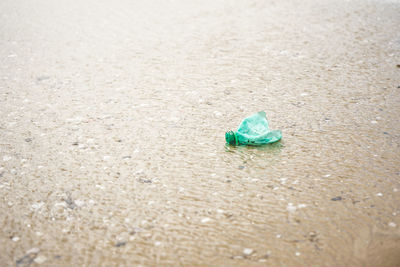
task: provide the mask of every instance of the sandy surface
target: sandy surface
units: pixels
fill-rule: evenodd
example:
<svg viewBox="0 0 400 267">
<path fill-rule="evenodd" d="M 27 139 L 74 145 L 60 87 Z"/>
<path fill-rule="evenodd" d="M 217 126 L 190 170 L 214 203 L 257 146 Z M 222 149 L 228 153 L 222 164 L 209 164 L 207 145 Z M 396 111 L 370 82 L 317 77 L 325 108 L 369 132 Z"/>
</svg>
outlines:
<svg viewBox="0 0 400 267">
<path fill-rule="evenodd" d="M 358 266 L 400 266 L 400 261 L 400 35 L 400 1 L 258 1 L 93 1 L 21 1 L 1 0 L 0 5 L 0 247 L 0 266 Z M 265 109 L 272 128 L 283 130 L 282 142 L 259 148 L 225 146 L 224 131 L 236 128 L 244 117 Z"/>
</svg>

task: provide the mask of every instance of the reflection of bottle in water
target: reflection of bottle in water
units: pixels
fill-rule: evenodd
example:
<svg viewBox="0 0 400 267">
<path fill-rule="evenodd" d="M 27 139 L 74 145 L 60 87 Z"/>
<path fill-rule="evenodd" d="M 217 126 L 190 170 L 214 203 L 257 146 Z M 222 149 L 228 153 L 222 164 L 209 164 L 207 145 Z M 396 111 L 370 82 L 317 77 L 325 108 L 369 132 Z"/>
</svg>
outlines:
<svg viewBox="0 0 400 267">
<path fill-rule="evenodd" d="M 239 126 L 236 132 L 230 131 L 226 132 L 225 136 L 226 142 L 232 145 L 251 145 L 255 146 L 260 145 L 276 142 L 282 138 L 282 134 L 280 130 L 269 130 L 269 127 L 265 111 L 261 111 L 253 115 L 244 119 Z"/>
</svg>

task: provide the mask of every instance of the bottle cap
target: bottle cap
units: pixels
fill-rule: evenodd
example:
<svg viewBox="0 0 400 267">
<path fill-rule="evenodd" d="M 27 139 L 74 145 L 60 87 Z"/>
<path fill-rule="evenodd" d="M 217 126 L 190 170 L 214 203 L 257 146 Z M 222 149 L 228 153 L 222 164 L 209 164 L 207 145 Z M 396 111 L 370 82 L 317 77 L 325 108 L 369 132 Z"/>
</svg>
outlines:
<svg viewBox="0 0 400 267">
<path fill-rule="evenodd" d="M 238 145 L 238 142 L 236 134 L 232 131 L 229 131 L 225 133 L 225 136 L 226 142 L 230 144 L 231 145 Z"/>
</svg>

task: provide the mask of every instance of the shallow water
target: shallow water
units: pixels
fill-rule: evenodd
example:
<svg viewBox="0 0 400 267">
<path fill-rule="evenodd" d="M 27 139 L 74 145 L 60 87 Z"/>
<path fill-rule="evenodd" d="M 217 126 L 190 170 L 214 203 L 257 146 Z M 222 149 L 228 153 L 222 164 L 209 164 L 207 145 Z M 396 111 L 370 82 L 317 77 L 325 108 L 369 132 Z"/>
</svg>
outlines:
<svg viewBox="0 0 400 267">
<path fill-rule="evenodd" d="M 6 266 L 26 266 L 38 264 L 46 266 L 180 266 L 400 266 L 400 122 L 400 1 L 139 1 L 135 4 L 130 1 L 18 1 L 2 0 L 0 4 L 0 223 L 0 262 Z M 265 109 L 272 128 L 283 130 L 283 141 L 264 147 L 230 147 L 225 145 L 224 131 L 237 128 L 242 118 Z"/>
</svg>

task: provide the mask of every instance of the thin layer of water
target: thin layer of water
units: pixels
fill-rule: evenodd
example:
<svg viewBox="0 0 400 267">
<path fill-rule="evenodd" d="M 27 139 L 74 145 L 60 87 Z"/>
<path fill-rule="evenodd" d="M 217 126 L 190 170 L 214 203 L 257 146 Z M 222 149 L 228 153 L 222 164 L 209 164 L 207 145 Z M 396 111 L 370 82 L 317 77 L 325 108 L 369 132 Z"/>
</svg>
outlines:
<svg viewBox="0 0 400 267">
<path fill-rule="evenodd" d="M 77 3 L 66 1 L 1 1 L 0 6 L 0 189 L 1 200 L 0 261 L 7 265 L 27 266 L 34 263 L 49 266 L 169 265 L 254 266 L 339 266 L 395 266 L 399 264 L 400 236 L 400 168 L 400 122 L 400 67 L 400 3 L 396 1 L 233 1 L 119 1 L 113 2 L 88 0 Z M 265 109 L 272 128 L 283 130 L 282 142 L 262 147 L 231 147 L 224 144 L 224 131 L 236 128 L 244 117 Z"/>
</svg>

